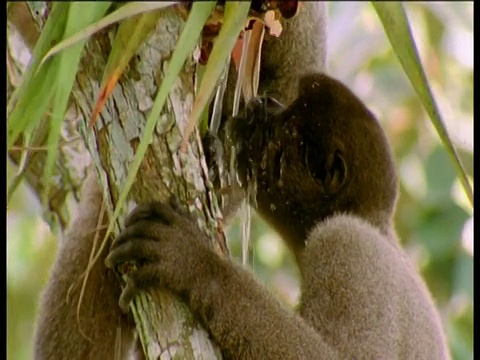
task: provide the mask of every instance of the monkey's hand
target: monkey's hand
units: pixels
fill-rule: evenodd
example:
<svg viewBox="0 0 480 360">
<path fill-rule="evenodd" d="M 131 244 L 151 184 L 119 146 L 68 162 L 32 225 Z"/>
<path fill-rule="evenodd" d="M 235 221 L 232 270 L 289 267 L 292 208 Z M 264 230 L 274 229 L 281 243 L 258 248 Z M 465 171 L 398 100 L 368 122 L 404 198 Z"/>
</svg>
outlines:
<svg viewBox="0 0 480 360">
<path fill-rule="evenodd" d="M 207 256 L 215 255 L 208 247 L 208 238 L 204 235 L 191 217 L 172 201 L 170 205 L 157 202 L 137 207 L 128 217 L 125 224 L 125 229 L 112 245 L 111 251 L 106 260 L 106 266 L 113 268 L 126 265 L 133 265 L 136 269 L 128 273 L 128 279 L 119 301 L 121 309 L 127 312 L 130 303 L 140 290 L 147 290 L 153 287 L 166 287 L 176 292 L 180 295 L 184 295 L 187 290 L 191 289 L 194 278 L 200 269 L 196 269 Z"/>
<path fill-rule="evenodd" d="M 219 345 L 225 357 L 235 359 L 251 359 L 255 358 L 270 359 L 286 358 L 291 359 L 312 359 L 321 354 L 325 354 L 326 358 L 335 359 L 334 352 L 304 320 L 285 308 L 246 270 L 230 261 L 217 255 L 208 245 L 208 239 L 199 229 L 193 220 L 173 207 L 162 203 L 155 203 L 138 207 L 128 218 L 125 229 L 114 243 L 105 264 L 112 268 L 126 264 L 134 264 L 137 268 L 128 274 L 129 279 L 118 303 L 125 311 L 138 291 L 161 287 L 165 287 L 179 295 L 188 305 Z"/>
</svg>

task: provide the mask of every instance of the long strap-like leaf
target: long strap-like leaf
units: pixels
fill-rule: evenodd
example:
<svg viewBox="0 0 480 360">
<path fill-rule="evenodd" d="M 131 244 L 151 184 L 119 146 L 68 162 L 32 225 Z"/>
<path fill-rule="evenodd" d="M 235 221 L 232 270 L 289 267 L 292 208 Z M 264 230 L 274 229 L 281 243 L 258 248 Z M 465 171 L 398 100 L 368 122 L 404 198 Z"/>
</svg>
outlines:
<svg viewBox="0 0 480 360">
<path fill-rule="evenodd" d="M 406 14 L 402 4 L 399 2 L 372 2 L 372 3 L 384 27 L 387 36 L 405 72 L 430 118 L 441 139 L 452 159 L 457 169 L 461 183 L 472 206 L 473 206 L 473 190 L 461 161 L 452 142 L 431 90 L 419 57 Z"/>
</svg>

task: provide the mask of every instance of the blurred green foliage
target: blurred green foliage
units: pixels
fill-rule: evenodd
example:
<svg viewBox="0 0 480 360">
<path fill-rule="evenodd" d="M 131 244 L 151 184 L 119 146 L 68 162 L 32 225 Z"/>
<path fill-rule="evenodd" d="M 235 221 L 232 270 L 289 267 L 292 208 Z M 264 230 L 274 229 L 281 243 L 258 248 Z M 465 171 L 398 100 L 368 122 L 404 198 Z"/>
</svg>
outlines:
<svg viewBox="0 0 480 360">
<path fill-rule="evenodd" d="M 401 185 L 396 217 L 396 229 L 406 250 L 423 275 L 439 307 L 449 340 L 453 359 L 473 359 L 473 212 L 457 180 L 455 170 L 390 47 L 379 20 L 370 4 L 358 2 L 329 3 L 328 72 L 352 88 L 378 117 L 386 130 L 396 155 Z M 469 175 L 473 179 L 473 3 L 461 2 L 418 2 L 405 4 L 423 64 L 448 128 Z M 27 187 L 23 185 L 11 202 L 7 215 L 7 359 L 31 359 L 33 329 L 38 299 L 55 255 L 56 241 L 41 218 L 41 210 L 37 200 Z M 256 274 L 287 303 L 294 305 L 299 295 L 297 272 L 292 258 L 277 235 L 270 230 L 255 214 L 252 219 L 250 262 Z M 241 259 L 241 222 L 238 216 L 229 228 L 228 234 L 233 255 Z M 10 165 L 7 170 L 7 181 L 11 181 L 14 170 Z"/>
</svg>

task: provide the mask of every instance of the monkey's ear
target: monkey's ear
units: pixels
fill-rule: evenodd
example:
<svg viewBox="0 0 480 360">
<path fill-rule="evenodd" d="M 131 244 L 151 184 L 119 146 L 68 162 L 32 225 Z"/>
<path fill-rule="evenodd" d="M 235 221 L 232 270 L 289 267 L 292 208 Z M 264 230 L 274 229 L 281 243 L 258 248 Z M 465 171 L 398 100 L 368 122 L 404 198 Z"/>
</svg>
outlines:
<svg viewBox="0 0 480 360">
<path fill-rule="evenodd" d="M 334 194 L 338 192 L 346 182 L 348 174 L 347 164 L 344 158 L 339 150 L 336 150 L 328 156 L 325 163 L 325 174 L 324 185 L 326 193 L 330 194 Z"/>
</svg>

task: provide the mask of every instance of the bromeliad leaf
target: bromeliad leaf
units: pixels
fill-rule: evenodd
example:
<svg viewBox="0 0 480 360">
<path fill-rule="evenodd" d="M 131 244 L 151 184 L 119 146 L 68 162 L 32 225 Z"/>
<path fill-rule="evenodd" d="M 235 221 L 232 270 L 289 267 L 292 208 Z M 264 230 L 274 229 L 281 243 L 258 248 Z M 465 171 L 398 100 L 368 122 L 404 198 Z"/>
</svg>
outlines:
<svg viewBox="0 0 480 360">
<path fill-rule="evenodd" d="M 473 206 L 473 190 L 463 166 L 449 135 L 431 90 L 419 57 L 415 43 L 410 30 L 409 22 L 402 4 L 399 2 L 372 2 L 372 3 L 384 27 L 387 36 L 405 72 L 430 118 L 440 137 L 452 159 L 457 169 L 462 184 L 472 206 Z"/>
<path fill-rule="evenodd" d="M 224 65 L 232 51 L 240 33 L 244 28 L 246 23 L 250 7 L 250 2 L 231 1 L 225 3 L 224 21 L 218 36 L 216 39 L 206 67 L 197 97 L 193 107 L 191 115 L 183 136 L 185 146 L 190 135 L 194 129 L 215 88 L 224 68 Z"/>
<path fill-rule="evenodd" d="M 58 2 L 53 4 L 52 10 L 33 52 L 28 69 L 24 75 L 21 85 L 12 96 L 7 107 L 12 112 L 8 114 L 7 131 L 7 148 L 10 149 L 17 139 L 20 134 L 24 132 L 29 128 L 31 129 L 46 111 L 48 104 L 53 92 L 51 63 L 48 64 L 49 68 L 44 68 L 42 72 L 36 73 L 40 63 L 40 60 L 47 51 L 51 44 L 60 41 L 64 33 L 68 15 L 69 3 Z"/>
</svg>

